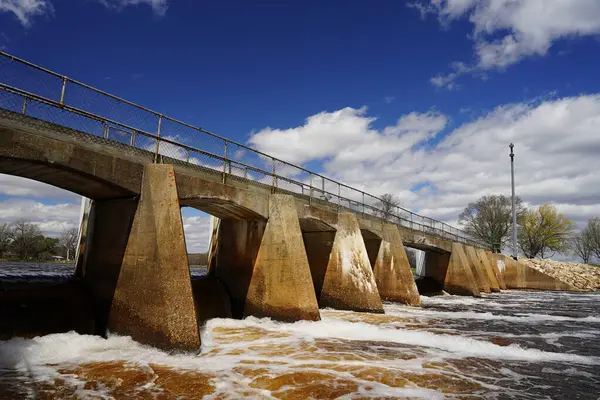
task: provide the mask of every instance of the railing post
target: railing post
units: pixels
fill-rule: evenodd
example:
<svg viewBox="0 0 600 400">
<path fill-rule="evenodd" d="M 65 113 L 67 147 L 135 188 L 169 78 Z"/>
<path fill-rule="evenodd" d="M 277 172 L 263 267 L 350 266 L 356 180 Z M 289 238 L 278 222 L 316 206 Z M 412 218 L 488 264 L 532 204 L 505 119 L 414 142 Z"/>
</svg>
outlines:
<svg viewBox="0 0 600 400">
<path fill-rule="evenodd" d="M 131 146 L 135 146 L 136 138 L 136 132 L 134 129 L 132 133 L 131 132 L 130 144 Z"/>
<path fill-rule="evenodd" d="M 26 115 L 27 105 L 28 101 L 27 97 L 24 97 L 24 100 L 22 108 L 22 114 L 25 115 Z"/>
<path fill-rule="evenodd" d="M 341 186 L 338 182 L 338 212 L 340 211 L 341 205 Z"/>
<path fill-rule="evenodd" d="M 63 106 L 64 104 L 64 100 L 66 88 L 67 81 L 66 77 L 63 76 L 62 80 L 62 84 L 60 101 L 60 105 Z"/>
<path fill-rule="evenodd" d="M 247 179 L 248 169 L 247 167 L 244 167 L 244 179 Z"/>
<path fill-rule="evenodd" d="M 224 153 L 223 168 L 222 183 L 225 184 L 226 182 L 226 170 L 227 158 L 228 142 L 226 139 L 224 142 Z"/>
<path fill-rule="evenodd" d="M 312 205 L 312 201 L 313 187 L 312 182 L 313 184 L 313 177 L 312 173 L 309 173 L 310 178 L 309 183 L 309 205 Z"/>
<path fill-rule="evenodd" d="M 190 157 L 190 151 L 188 148 L 186 151 L 186 163 L 190 164 L 189 163 Z"/>
<path fill-rule="evenodd" d="M 108 124 L 107 122 L 103 122 L 103 137 L 106 139 L 108 139 L 108 133 L 109 131 Z"/>
<path fill-rule="evenodd" d="M 272 159 L 272 193 L 275 193 L 276 189 L 277 182 L 276 177 L 276 169 L 275 165 L 276 163 L 275 159 Z"/>
<path fill-rule="evenodd" d="M 362 192 L 362 214 L 364 217 L 365 211 L 365 192 Z"/>
<path fill-rule="evenodd" d="M 154 163 L 157 163 L 158 161 L 159 147 L 161 134 L 162 116 L 163 115 L 159 115 L 157 132 L 156 145 L 155 150 L 155 154 Z"/>
</svg>

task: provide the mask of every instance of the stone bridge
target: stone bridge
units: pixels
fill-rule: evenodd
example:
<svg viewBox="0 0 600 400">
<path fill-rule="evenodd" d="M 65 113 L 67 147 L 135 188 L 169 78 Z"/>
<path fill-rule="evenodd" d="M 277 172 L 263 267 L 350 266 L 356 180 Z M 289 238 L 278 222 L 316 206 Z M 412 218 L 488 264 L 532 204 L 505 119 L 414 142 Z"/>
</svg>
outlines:
<svg viewBox="0 0 600 400">
<path fill-rule="evenodd" d="M 199 346 L 197 307 L 192 291 L 180 207 L 190 206 L 219 218 L 214 241 L 209 277 L 221 283 L 230 301 L 232 316 L 239 317 L 251 315 L 290 321 L 302 319 L 319 320 L 319 306 L 383 313 L 382 299 L 418 306 L 420 302 L 403 244 L 426 251 L 427 268 L 439 285 L 452 293 L 479 295 L 479 289 L 490 291 L 489 285 L 476 286 L 472 271 L 484 271 L 479 265 L 483 251 L 433 235 L 399 226 L 373 216 L 352 213 L 325 202 L 310 201 L 306 196 L 280 191 L 274 194 L 270 186 L 227 175 L 224 183 L 220 173 L 161 157 L 160 163 L 154 163 L 154 153 L 96 137 L 91 141 L 85 133 L 4 110 L 0 112 L 0 172 L 44 182 L 86 197 L 93 201 L 77 273 L 93 296 L 97 331 L 112 330 L 158 346 L 192 348 Z"/>
<path fill-rule="evenodd" d="M 0 52 L 0 79 L 9 81 L 0 84 L 0 172 L 46 183 L 92 199 L 83 222 L 76 274 L 92 301 L 95 332 L 102 335 L 109 331 L 132 336 L 135 340 L 164 348 L 196 349 L 200 346 L 199 324 L 207 318 L 218 316 L 255 316 L 287 321 L 320 319 L 319 307 L 383 313 L 382 299 L 419 307 L 420 297 L 405 251 L 404 245 L 425 251 L 425 274 L 433 290 L 473 296 L 510 287 L 539 288 L 540 277 L 516 264 L 485 251 L 456 228 L 410 212 L 384 213 L 373 204 L 377 198 L 203 130 L 188 125 Z M 180 208 L 186 205 L 216 216 L 209 254 L 209 274 L 201 280 L 191 280 Z M 36 83 L 21 77 L 20 67 L 54 81 L 36 86 L 61 88 L 57 94 L 33 93 Z M 185 145 L 166 134 L 188 129 L 188 139 L 199 146 Z M 132 116 L 116 109 L 143 114 L 138 128 L 123 123 Z M 224 146 L 222 156 L 209 149 L 212 141 Z M 156 131 L 147 130 L 146 118 L 157 122 Z M 113 109 L 110 116 L 97 113 Z M 552 289 L 565 288 L 552 282 Z"/>
</svg>

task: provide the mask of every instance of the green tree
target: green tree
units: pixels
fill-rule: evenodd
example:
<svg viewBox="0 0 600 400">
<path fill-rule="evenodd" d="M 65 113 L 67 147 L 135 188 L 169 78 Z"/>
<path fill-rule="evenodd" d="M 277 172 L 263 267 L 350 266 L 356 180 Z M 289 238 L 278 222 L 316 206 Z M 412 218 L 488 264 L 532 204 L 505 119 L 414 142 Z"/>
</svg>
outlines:
<svg viewBox="0 0 600 400">
<path fill-rule="evenodd" d="M 486 244 L 491 249 L 498 254 L 509 239 L 512 226 L 512 203 L 511 198 L 503 195 L 492 195 L 490 196 L 484 196 L 474 202 L 469 203 L 459 216 L 458 221 L 464 228 L 465 232 L 475 239 Z M 517 197 L 516 202 L 517 215 L 520 216 L 524 211 L 521 198 Z"/>
<path fill-rule="evenodd" d="M 518 241 L 520 247 L 524 254 L 529 258 L 533 258 L 539 255 L 544 258 L 549 251 L 556 252 L 564 252 L 568 250 L 572 231 L 574 223 L 562 214 L 559 214 L 554 206 L 550 204 L 544 204 L 535 209 L 535 208 L 527 210 L 522 214 L 519 220 Z"/>
</svg>

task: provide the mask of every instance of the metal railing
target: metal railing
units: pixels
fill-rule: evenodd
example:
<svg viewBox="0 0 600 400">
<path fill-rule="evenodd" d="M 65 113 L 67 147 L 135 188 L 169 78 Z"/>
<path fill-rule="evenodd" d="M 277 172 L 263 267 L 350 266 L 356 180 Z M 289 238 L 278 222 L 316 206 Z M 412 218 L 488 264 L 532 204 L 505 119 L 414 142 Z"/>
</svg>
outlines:
<svg viewBox="0 0 600 400">
<path fill-rule="evenodd" d="M 371 215 L 407 228 L 456 241 L 473 244 L 478 244 L 463 231 L 447 224 L 418 214 L 401 207 L 388 205 L 382 199 L 298 166 L 284 161 L 213 133 L 167 116 L 13 56 L 0 51 L 0 108 L 104 138 L 154 153 L 154 162 L 175 161 L 221 174 L 224 184 L 229 179 L 242 179 L 269 186 L 273 192 L 294 194 L 306 197 L 309 203 L 316 203 L 363 215 Z"/>
</svg>

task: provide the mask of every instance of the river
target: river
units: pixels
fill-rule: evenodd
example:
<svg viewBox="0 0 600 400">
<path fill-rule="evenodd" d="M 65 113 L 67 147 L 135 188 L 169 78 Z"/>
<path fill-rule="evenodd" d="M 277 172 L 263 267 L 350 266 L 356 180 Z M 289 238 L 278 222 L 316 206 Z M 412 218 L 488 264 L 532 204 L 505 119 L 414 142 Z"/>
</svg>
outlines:
<svg viewBox="0 0 600 400">
<path fill-rule="evenodd" d="M 72 332 L 46 335 L 29 339 L 15 338 L 0 342 L 0 398 L 144 398 L 151 399 L 226 398 L 331 399 L 379 398 L 588 399 L 600 399 L 600 293 L 567 294 L 563 293 L 503 291 L 479 299 L 455 296 L 423 297 L 423 308 L 413 308 L 386 302 L 384 315 L 322 309 L 320 322 L 279 323 L 266 319 L 248 318 L 244 320 L 212 319 L 202 328 L 202 347 L 199 353 L 169 353 L 136 343 L 128 337 L 109 335 L 107 339 Z M 0 263 L 0 274 L 21 280 L 26 275 Z M 59 266 L 38 266 L 51 276 L 50 270 L 61 270 Z M 59 273 L 68 276 L 68 268 Z"/>
</svg>

